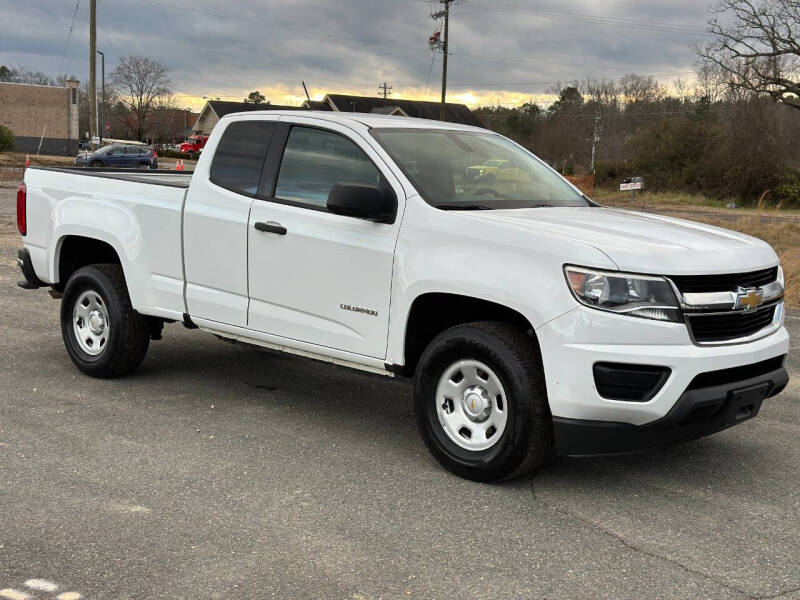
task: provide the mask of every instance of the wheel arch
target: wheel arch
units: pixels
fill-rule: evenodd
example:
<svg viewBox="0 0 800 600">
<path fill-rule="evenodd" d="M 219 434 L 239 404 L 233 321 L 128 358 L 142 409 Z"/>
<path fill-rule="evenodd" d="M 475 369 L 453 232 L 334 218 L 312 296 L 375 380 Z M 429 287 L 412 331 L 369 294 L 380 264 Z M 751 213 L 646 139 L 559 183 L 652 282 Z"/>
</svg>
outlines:
<svg viewBox="0 0 800 600">
<path fill-rule="evenodd" d="M 439 333 L 457 325 L 479 321 L 495 321 L 511 325 L 527 333 L 535 343 L 538 343 L 533 325 L 522 313 L 508 306 L 494 301 L 472 296 L 440 292 L 429 292 L 417 296 L 411 305 L 406 319 L 402 350 L 403 366 L 398 368 L 399 372 L 407 376 L 413 376 L 420 357 L 427 346 Z"/>
<path fill-rule="evenodd" d="M 121 265 L 124 274 L 126 269 L 122 259 L 123 255 L 115 245 L 115 240 L 95 235 L 65 234 L 60 237 L 55 245 L 52 261 L 51 270 L 54 287 L 58 290 L 63 290 L 70 276 L 80 268 L 92 264 L 106 263 Z"/>
</svg>

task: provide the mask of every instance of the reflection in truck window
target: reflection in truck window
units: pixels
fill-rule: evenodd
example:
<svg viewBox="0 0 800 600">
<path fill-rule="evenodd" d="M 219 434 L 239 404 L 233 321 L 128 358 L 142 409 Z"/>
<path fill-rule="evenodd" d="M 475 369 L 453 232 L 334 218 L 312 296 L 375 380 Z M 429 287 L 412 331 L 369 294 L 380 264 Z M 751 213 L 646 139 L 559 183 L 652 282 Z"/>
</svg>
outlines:
<svg viewBox="0 0 800 600">
<path fill-rule="evenodd" d="M 275 194 L 276 198 L 319 207 L 325 207 L 330 189 L 338 182 L 366 183 L 373 185 L 380 185 L 380 173 L 364 152 L 354 143 L 341 135 L 320 129 L 296 126 L 292 128 L 284 153 Z"/>
</svg>

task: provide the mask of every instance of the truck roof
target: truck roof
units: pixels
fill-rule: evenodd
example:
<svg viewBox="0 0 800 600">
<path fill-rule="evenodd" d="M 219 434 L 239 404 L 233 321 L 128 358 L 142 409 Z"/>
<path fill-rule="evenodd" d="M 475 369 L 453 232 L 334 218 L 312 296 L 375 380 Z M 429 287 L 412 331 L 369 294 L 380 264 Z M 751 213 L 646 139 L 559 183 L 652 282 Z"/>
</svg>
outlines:
<svg viewBox="0 0 800 600">
<path fill-rule="evenodd" d="M 485 132 L 485 129 L 461 124 L 417 118 L 367 113 L 322 111 L 299 111 L 265 110 L 233 113 L 224 116 L 223 119 L 231 118 L 250 117 L 257 115 L 276 115 L 296 118 L 311 117 L 332 122 L 347 123 L 358 123 L 371 128 L 411 128 Z"/>
</svg>

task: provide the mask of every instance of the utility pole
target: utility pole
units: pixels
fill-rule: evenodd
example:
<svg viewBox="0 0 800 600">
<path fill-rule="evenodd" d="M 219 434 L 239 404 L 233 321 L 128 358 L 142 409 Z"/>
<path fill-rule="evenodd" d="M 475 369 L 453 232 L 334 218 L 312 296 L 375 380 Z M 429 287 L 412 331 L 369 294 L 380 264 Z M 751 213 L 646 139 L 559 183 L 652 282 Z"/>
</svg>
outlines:
<svg viewBox="0 0 800 600">
<path fill-rule="evenodd" d="M 386 82 L 378 86 L 379 95 L 380 93 L 384 99 L 387 99 L 390 94 L 393 87 Z"/>
<path fill-rule="evenodd" d="M 101 71 L 102 75 L 101 94 L 101 101 L 99 113 L 99 131 L 98 135 L 102 141 L 105 131 L 105 125 L 107 117 L 106 112 L 106 103 L 105 80 L 104 52 L 98 50 L 97 53 L 101 55 Z"/>
<path fill-rule="evenodd" d="M 89 50 L 90 56 L 89 75 L 90 73 L 89 88 L 90 116 L 90 144 L 93 149 L 97 148 L 93 143 L 94 138 L 98 136 L 97 127 L 96 63 L 96 10 L 97 0 L 90 0 L 90 46 Z"/>
<path fill-rule="evenodd" d="M 440 121 L 446 121 L 446 96 L 447 76 L 448 60 L 449 38 L 449 17 L 450 7 L 453 1 L 454 0 L 440 0 L 444 7 L 444 29 L 443 52 L 442 77 L 442 87 L 441 102 Z"/>
<path fill-rule="evenodd" d="M 591 168 L 590 170 L 593 175 L 595 174 L 595 169 L 597 145 L 600 141 L 601 137 L 602 124 L 600 112 L 597 112 L 595 116 L 594 123 L 594 127 L 592 145 Z"/>
</svg>

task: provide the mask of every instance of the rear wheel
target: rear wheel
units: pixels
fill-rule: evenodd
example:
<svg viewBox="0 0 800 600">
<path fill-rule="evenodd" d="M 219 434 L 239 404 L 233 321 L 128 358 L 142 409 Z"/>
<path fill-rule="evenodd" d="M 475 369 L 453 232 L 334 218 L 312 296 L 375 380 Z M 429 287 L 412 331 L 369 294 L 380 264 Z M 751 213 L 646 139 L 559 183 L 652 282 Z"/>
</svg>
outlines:
<svg viewBox="0 0 800 600">
<path fill-rule="evenodd" d="M 62 335 L 68 354 L 76 366 L 87 375 L 100 378 L 112 378 L 128 374 L 138 368 L 147 353 L 150 339 L 146 319 L 132 308 L 122 268 L 114 264 L 100 264 L 81 268 L 71 276 L 65 288 L 61 308 L 61 323 Z"/>
<path fill-rule="evenodd" d="M 143 170 L 150 169 L 151 167 L 150 163 L 146 162 L 141 162 L 138 164 L 138 168 Z"/>
<path fill-rule="evenodd" d="M 469 479 L 486 482 L 508 479 L 532 473 L 550 456 L 553 445 L 553 434 L 540 355 L 536 342 L 519 329 L 502 323 L 478 322 L 451 328 L 436 337 L 425 350 L 418 365 L 415 381 L 415 408 L 417 424 L 424 441 L 436 459 L 446 468 L 456 474 Z"/>
</svg>

